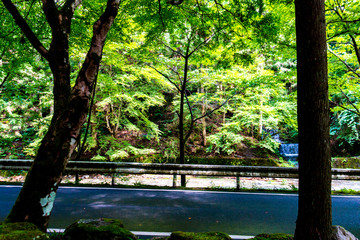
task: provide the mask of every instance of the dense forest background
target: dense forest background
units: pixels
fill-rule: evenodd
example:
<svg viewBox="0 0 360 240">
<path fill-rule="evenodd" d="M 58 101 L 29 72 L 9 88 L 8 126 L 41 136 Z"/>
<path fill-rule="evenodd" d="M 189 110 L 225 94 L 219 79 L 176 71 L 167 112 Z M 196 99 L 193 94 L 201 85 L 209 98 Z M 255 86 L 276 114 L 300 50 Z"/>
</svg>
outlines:
<svg viewBox="0 0 360 240">
<path fill-rule="evenodd" d="M 275 1 L 248 0 L 241 12 L 233 12 L 231 6 L 225 6 L 219 3 L 209 4 L 205 1 L 187 1 L 178 6 L 161 4 L 157 1 L 142 1 L 121 4 L 118 18 L 107 39 L 96 85 L 96 94 L 91 96 L 92 104 L 87 123 L 83 128 L 78 150 L 72 158 L 76 158 L 106 161 L 146 161 L 171 162 L 179 156 L 180 139 L 185 140 L 185 156 L 249 159 L 268 158 L 281 160 L 278 150 L 280 143 L 297 143 L 296 59 L 294 5 L 292 1 L 279 0 Z M 31 158 L 35 156 L 42 139 L 49 126 L 53 111 L 53 91 L 51 70 L 44 59 L 35 52 L 19 29 L 14 24 L 10 16 L 1 5 L 0 63 L 0 158 Z M 359 43 L 360 39 L 360 8 L 356 1 L 346 0 L 335 1 L 329 0 L 326 4 L 329 74 L 329 99 L 331 106 L 331 147 L 333 156 L 351 156 L 360 155 L 360 101 L 359 97 L 360 63 Z M 102 6 L 94 1 L 85 2 L 76 13 L 70 39 L 71 67 L 75 77 L 84 59 L 91 36 L 91 24 L 99 15 Z M 50 38 L 50 30 L 41 17 L 30 19 L 41 7 L 37 0 L 17 4 L 22 13 L 32 25 L 33 30 L 43 42 Z"/>
</svg>

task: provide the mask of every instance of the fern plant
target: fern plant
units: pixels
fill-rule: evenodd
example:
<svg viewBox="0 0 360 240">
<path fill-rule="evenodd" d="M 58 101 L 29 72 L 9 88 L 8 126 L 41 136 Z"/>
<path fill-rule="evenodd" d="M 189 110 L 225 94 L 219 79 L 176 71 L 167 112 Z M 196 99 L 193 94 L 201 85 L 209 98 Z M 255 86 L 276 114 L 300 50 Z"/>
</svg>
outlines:
<svg viewBox="0 0 360 240">
<path fill-rule="evenodd" d="M 219 154 L 223 154 L 230 155 L 237 150 L 244 139 L 244 137 L 239 134 L 236 134 L 232 132 L 226 131 L 221 131 L 217 133 L 209 136 L 207 139 L 210 145 L 208 149 L 208 153 L 209 152 L 213 151 Z"/>
</svg>

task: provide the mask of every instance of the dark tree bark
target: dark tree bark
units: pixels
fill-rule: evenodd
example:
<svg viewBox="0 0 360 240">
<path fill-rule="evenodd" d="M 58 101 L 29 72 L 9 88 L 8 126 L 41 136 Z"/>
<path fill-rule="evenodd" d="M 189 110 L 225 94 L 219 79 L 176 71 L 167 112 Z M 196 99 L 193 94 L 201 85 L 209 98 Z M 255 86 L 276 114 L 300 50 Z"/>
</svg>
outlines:
<svg viewBox="0 0 360 240">
<path fill-rule="evenodd" d="M 52 40 L 49 51 L 42 45 L 20 14 L 11 0 L 2 0 L 5 6 L 12 15 L 16 23 L 20 27 L 35 49 L 48 60 L 54 79 L 54 114 L 49 129 L 42 142 L 32 166 L 27 176 L 23 187 L 11 211 L 6 220 L 8 222 L 17 222 L 26 221 L 34 223 L 44 232 L 47 228 L 58 186 L 62 178 L 62 174 L 70 157 L 77 145 L 81 127 L 86 120 L 91 96 L 98 71 L 107 34 L 118 12 L 120 0 L 108 0 L 106 9 L 93 26 L 93 35 L 88 53 L 76 80 L 75 86 L 71 89 L 70 84 L 69 43 L 69 36 L 72 16 L 76 8 L 81 2 L 80 0 L 68 0 L 59 11 L 53 0 L 43 0 L 43 10 L 52 31 Z"/>
<path fill-rule="evenodd" d="M 330 155 L 329 132 L 329 105 L 328 96 L 327 61 L 326 32 L 324 8 L 324 0 L 295 0 L 297 44 L 297 58 L 298 64 L 297 68 L 298 80 L 298 119 L 299 141 L 299 205 L 295 236 L 295 240 L 329 240 L 331 231 L 332 220 L 331 213 L 331 174 Z"/>
</svg>

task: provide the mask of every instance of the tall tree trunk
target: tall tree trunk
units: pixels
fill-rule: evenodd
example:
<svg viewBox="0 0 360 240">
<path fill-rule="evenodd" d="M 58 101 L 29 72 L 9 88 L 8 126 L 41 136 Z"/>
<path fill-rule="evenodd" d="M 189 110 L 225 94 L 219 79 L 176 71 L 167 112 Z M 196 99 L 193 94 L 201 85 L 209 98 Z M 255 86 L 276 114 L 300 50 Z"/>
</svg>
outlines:
<svg viewBox="0 0 360 240">
<path fill-rule="evenodd" d="M 68 51 L 68 39 L 70 31 L 71 19 L 76 6 L 80 1 L 68 0 L 59 11 L 53 1 L 43 1 L 43 9 L 52 30 L 53 41 L 48 52 L 42 45 L 31 31 L 11 0 L 2 0 L 9 11 L 34 47 L 48 60 L 54 77 L 54 114 L 49 129 L 42 142 L 35 160 L 27 176 L 23 187 L 11 211 L 6 220 L 8 222 L 17 222 L 26 221 L 31 222 L 38 226 L 41 230 L 46 231 L 49 221 L 58 186 L 61 180 L 64 169 L 77 144 L 81 128 L 85 121 L 88 112 L 89 102 L 99 67 L 106 36 L 117 14 L 120 0 L 108 0 L 105 11 L 93 27 L 93 36 L 90 47 L 73 89 L 70 88 L 70 69 Z"/>
<path fill-rule="evenodd" d="M 328 96 L 327 61 L 326 32 L 324 6 L 324 0 L 295 0 L 296 18 L 297 48 L 297 58 L 298 64 L 297 68 L 298 78 L 298 118 L 299 140 L 299 205 L 295 236 L 295 240 L 329 240 L 331 231 L 332 220 L 331 211 L 331 174 L 330 155 L 329 132 L 329 105 Z"/>
</svg>

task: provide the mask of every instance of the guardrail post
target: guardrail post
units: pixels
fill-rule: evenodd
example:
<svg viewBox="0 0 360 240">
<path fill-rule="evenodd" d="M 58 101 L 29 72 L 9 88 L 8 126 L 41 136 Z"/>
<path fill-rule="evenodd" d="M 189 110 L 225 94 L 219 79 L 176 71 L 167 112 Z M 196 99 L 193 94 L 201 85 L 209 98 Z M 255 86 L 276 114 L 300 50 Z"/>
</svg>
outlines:
<svg viewBox="0 0 360 240">
<path fill-rule="evenodd" d="M 177 186 L 177 176 L 175 173 L 173 176 L 173 188 L 176 188 Z"/>
<path fill-rule="evenodd" d="M 79 178 L 79 174 L 77 170 L 76 172 L 75 175 L 75 183 L 77 186 L 80 182 Z"/>
<path fill-rule="evenodd" d="M 238 176 L 236 176 L 236 189 L 239 190 L 240 190 L 240 185 L 241 185 L 240 181 L 240 177 Z"/>
<path fill-rule="evenodd" d="M 115 184 L 115 175 L 113 172 L 111 175 L 112 180 L 111 183 L 112 186 L 116 185 Z"/>
</svg>

